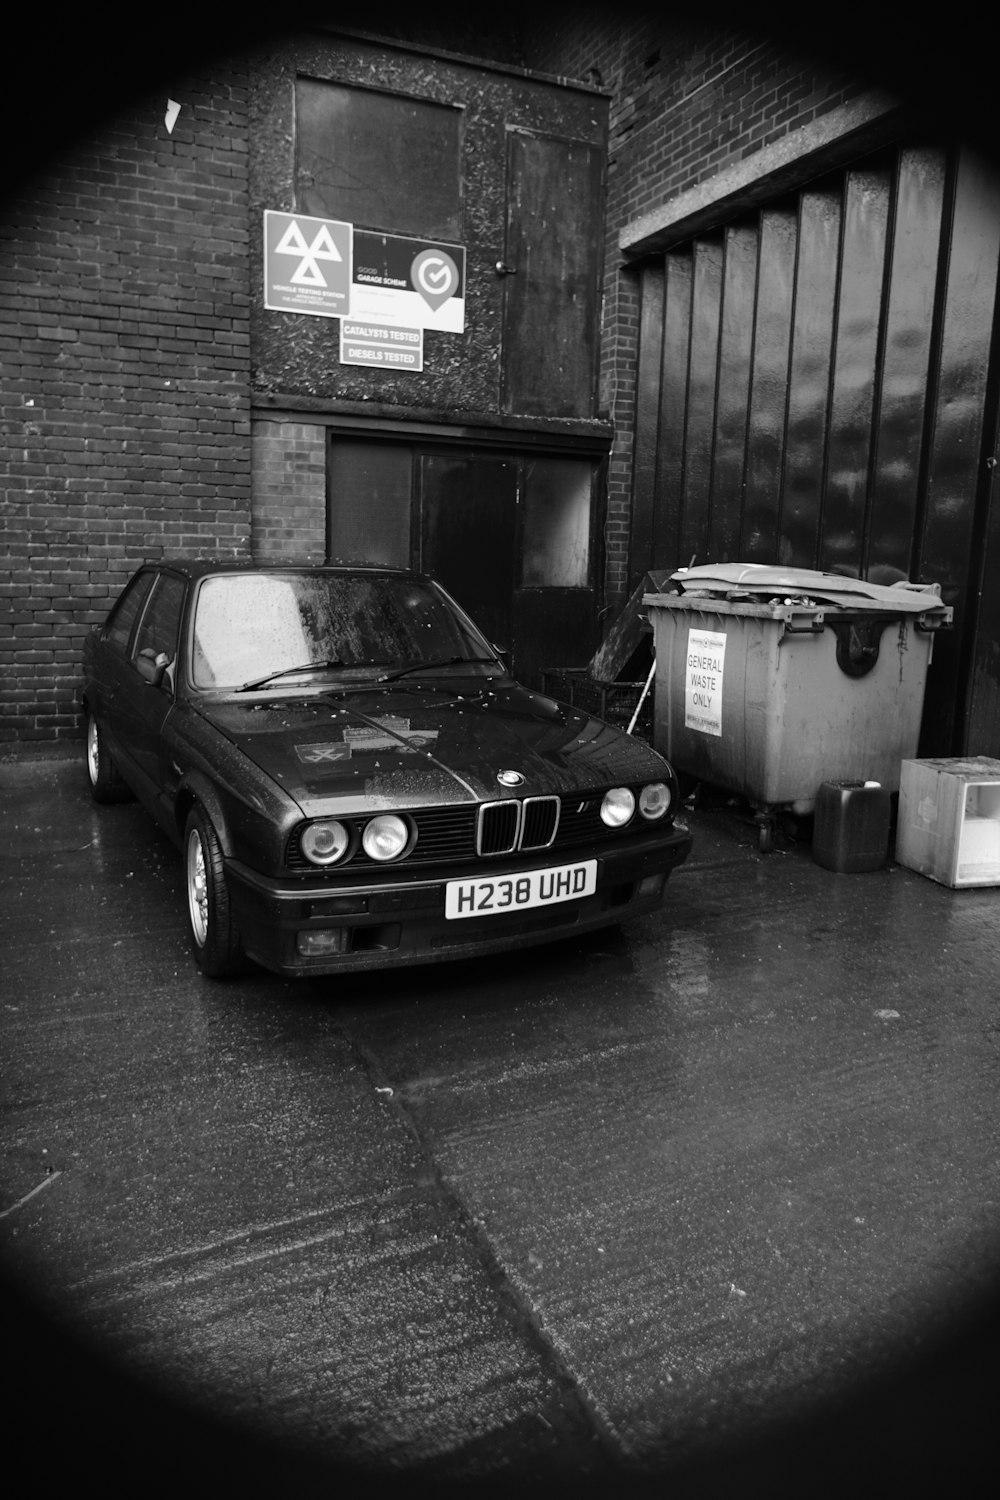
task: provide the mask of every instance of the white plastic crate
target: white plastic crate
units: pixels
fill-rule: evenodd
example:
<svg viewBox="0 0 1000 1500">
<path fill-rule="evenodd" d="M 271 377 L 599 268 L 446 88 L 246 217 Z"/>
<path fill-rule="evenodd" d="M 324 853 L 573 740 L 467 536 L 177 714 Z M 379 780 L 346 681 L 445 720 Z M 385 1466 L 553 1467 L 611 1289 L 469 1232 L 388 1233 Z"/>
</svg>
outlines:
<svg viewBox="0 0 1000 1500">
<path fill-rule="evenodd" d="M 1000 884 L 1000 760 L 979 757 L 960 759 L 903 760 L 901 770 L 895 853 L 896 862 L 952 888 Z"/>
</svg>

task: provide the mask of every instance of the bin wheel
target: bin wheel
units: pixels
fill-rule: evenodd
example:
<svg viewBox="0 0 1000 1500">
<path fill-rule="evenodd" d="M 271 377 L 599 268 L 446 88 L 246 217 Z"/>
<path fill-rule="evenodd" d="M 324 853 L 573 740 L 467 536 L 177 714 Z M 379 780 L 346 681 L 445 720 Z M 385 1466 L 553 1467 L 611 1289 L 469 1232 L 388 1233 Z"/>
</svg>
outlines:
<svg viewBox="0 0 1000 1500">
<path fill-rule="evenodd" d="M 761 853 L 769 853 L 773 851 L 775 842 L 775 820 L 768 814 L 758 814 L 756 818 L 758 833 L 758 846 Z"/>
<path fill-rule="evenodd" d="M 683 803 L 696 791 L 700 784 L 699 778 L 688 773 L 674 770 L 677 777 L 679 787 L 680 799 Z"/>
</svg>

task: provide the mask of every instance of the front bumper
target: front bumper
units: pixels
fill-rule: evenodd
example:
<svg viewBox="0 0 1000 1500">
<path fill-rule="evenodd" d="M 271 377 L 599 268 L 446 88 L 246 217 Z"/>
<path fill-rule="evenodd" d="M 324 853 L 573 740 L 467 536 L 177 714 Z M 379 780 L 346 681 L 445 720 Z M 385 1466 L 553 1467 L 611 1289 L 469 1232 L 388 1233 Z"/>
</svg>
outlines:
<svg viewBox="0 0 1000 1500">
<path fill-rule="evenodd" d="M 248 956 L 267 969 L 286 976 L 330 974 L 411 965 L 506 951 L 600 928 L 659 907 L 669 873 L 687 858 L 693 842 L 687 827 L 676 823 L 671 829 L 621 847 L 577 851 L 576 859 L 597 858 L 597 883 L 593 895 L 552 905 L 455 920 L 445 917 L 445 886 L 450 880 L 492 878 L 545 866 L 545 860 L 514 857 L 448 868 L 446 873 L 400 878 L 380 870 L 381 879 L 324 881 L 274 880 L 231 860 L 225 870 L 233 908 Z M 337 943 L 338 951 L 304 955 L 299 938 L 305 934 L 304 942 Z M 558 863 L 567 863 L 571 857 L 561 850 Z"/>
</svg>

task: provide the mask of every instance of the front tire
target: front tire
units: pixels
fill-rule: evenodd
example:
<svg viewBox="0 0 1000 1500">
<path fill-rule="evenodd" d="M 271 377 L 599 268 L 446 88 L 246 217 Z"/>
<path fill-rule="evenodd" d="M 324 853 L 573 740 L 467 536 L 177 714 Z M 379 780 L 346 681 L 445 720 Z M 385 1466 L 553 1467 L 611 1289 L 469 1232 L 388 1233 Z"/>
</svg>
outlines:
<svg viewBox="0 0 1000 1500">
<path fill-rule="evenodd" d="M 184 842 L 185 875 L 190 931 L 195 956 L 200 968 L 210 978 L 221 978 L 238 971 L 243 965 L 242 943 L 232 911 L 225 875 L 222 851 L 214 827 L 202 808 L 195 806 L 187 819 Z"/>
<path fill-rule="evenodd" d="M 86 745 L 85 752 L 88 783 L 92 799 L 102 805 L 131 799 L 132 793 L 118 771 L 109 752 L 95 717 L 89 712 L 86 719 Z"/>
</svg>

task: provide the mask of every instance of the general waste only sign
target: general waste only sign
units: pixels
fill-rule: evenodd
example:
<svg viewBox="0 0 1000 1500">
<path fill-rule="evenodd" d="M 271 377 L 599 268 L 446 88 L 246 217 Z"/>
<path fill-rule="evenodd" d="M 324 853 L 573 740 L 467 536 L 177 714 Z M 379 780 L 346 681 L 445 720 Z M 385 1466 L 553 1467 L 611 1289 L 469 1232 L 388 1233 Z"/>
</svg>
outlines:
<svg viewBox="0 0 1000 1500">
<path fill-rule="evenodd" d="M 353 226 L 349 223 L 296 214 L 264 210 L 264 252 L 265 308 L 327 317 L 344 315 L 350 312 L 353 256 Z"/>
<path fill-rule="evenodd" d="M 419 328 L 454 333 L 464 332 L 465 308 L 465 249 L 461 246 L 355 229 L 350 311 L 352 319 L 395 324 L 404 328 Z"/>
<path fill-rule="evenodd" d="M 722 736 L 722 698 L 724 675 L 726 636 L 723 632 L 690 629 L 688 633 L 688 646 L 685 667 L 685 727 L 717 736 Z"/>
</svg>

